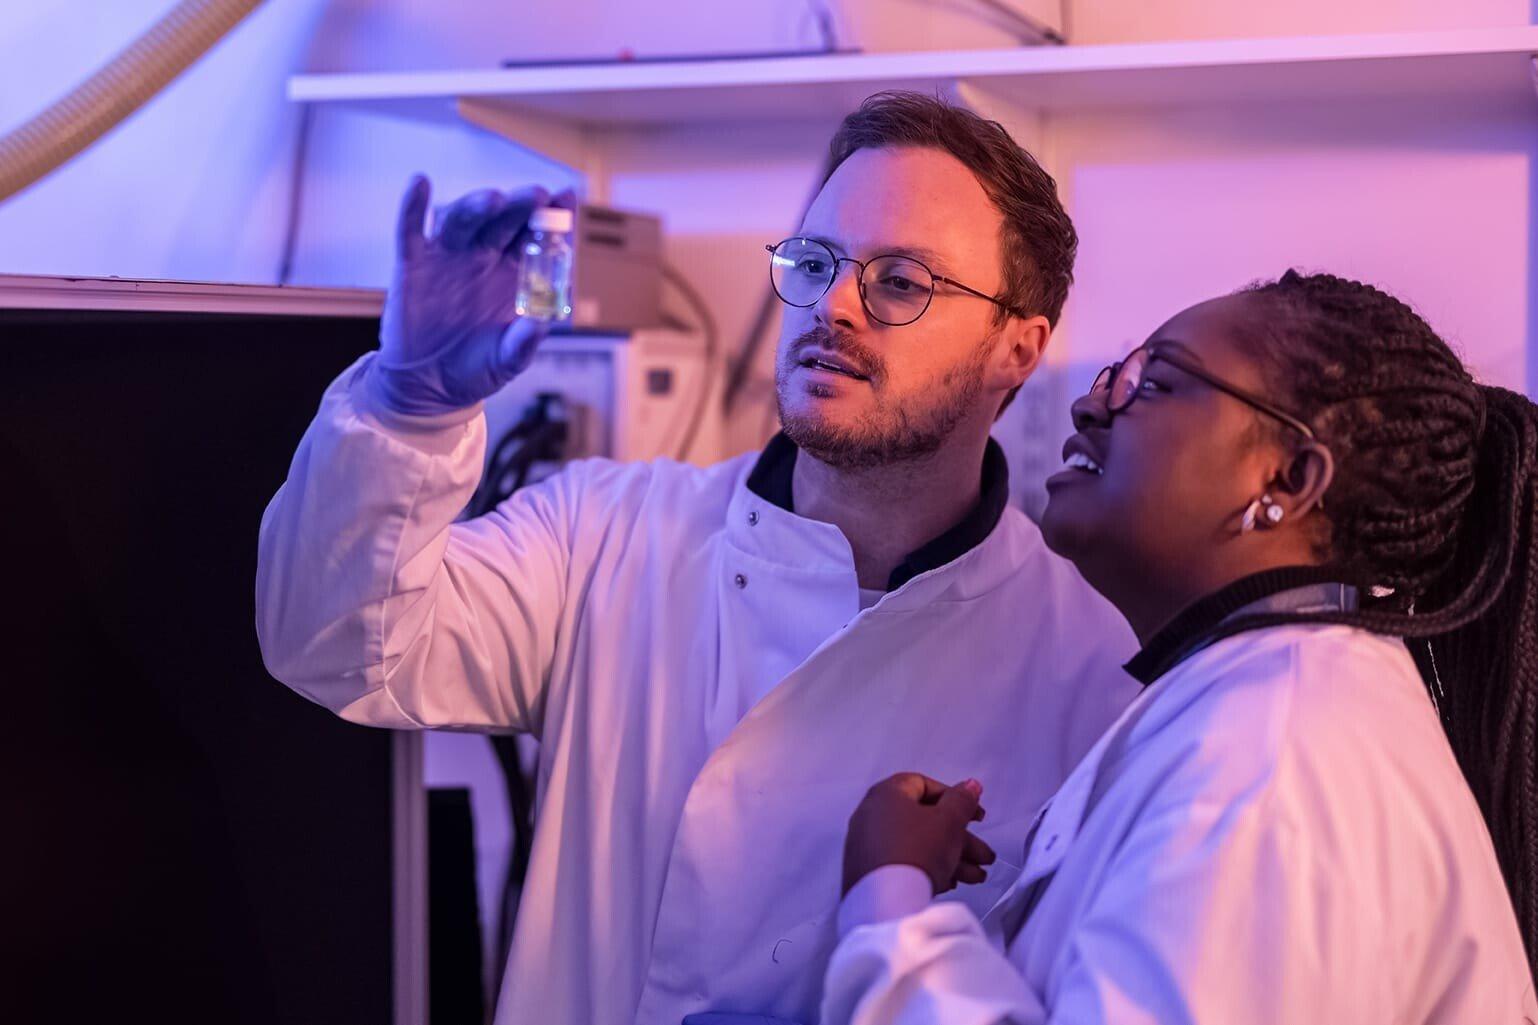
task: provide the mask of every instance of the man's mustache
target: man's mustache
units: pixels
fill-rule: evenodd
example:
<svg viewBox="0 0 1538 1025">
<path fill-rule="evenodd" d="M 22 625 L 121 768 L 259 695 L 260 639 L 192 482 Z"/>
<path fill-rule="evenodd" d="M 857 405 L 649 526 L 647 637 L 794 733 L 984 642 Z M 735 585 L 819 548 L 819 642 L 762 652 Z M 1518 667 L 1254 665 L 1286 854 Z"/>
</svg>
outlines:
<svg viewBox="0 0 1538 1025">
<path fill-rule="evenodd" d="M 799 360 L 801 352 L 814 346 L 849 362 L 868 378 L 875 379 L 884 374 L 884 367 L 878 354 L 846 334 L 832 332 L 821 326 L 802 333 L 795 339 L 789 351 L 792 361 Z"/>
</svg>

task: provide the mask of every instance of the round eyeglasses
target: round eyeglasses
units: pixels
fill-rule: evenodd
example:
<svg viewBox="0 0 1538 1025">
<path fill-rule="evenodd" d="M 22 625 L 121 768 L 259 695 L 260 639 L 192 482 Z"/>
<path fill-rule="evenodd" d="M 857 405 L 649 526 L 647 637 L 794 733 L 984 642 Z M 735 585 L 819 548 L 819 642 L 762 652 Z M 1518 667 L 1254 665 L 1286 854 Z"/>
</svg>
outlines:
<svg viewBox="0 0 1538 1025">
<path fill-rule="evenodd" d="M 871 319 L 886 326 L 902 326 L 913 323 L 927 311 L 938 281 L 988 301 L 1017 316 L 1028 316 L 995 297 L 933 272 L 916 258 L 895 254 L 879 255 L 867 261 L 838 257 L 826 243 L 798 236 L 764 248 L 771 254 L 770 277 L 775 294 L 788 305 L 801 308 L 815 306 L 833 286 L 842 263 L 853 263 L 858 269 L 858 290 L 864 310 Z"/>
<path fill-rule="evenodd" d="M 1103 368 L 1091 386 L 1090 394 L 1104 393 L 1106 410 L 1113 415 L 1126 411 L 1140 395 L 1145 371 L 1152 361 L 1158 360 L 1169 364 L 1300 432 L 1306 438 L 1313 440 L 1316 435 L 1306 423 L 1248 391 L 1219 378 L 1174 351 L 1166 344 L 1153 343 L 1136 349 L 1122 361 Z"/>
</svg>

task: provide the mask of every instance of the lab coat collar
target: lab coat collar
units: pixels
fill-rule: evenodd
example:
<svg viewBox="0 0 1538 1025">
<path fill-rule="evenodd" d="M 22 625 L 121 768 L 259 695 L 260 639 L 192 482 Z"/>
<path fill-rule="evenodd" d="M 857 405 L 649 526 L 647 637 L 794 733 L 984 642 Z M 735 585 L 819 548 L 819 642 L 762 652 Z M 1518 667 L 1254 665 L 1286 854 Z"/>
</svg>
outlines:
<svg viewBox="0 0 1538 1025">
<path fill-rule="evenodd" d="M 891 573 L 885 590 L 895 591 L 914 578 L 953 561 L 979 545 L 993 530 L 1002 516 L 1008 500 L 1008 464 L 998 443 L 990 437 L 986 445 L 981 472 L 981 487 L 979 502 L 964 518 L 946 531 L 909 554 Z M 779 432 L 765 447 L 747 479 L 746 486 L 753 494 L 785 512 L 794 513 L 793 474 L 798 449 L 784 432 Z"/>
<path fill-rule="evenodd" d="M 1167 624 L 1124 666 L 1128 673 L 1147 687 L 1185 659 L 1221 637 L 1244 629 L 1243 617 L 1291 613 L 1300 615 L 1322 611 L 1355 611 L 1358 601 L 1357 587 L 1340 582 L 1340 570 L 1318 566 L 1282 567 L 1246 576 L 1194 602 Z M 1256 620 L 1255 626 L 1275 625 L 1269 621 Z"/>
<path fill-rule="evenodd" d="M 725 542 L 748 561 L 734 564 L 726 576 L 737 588 L 764 595 L 757 585 L 759 578 L 778 580 L 772 601 L 811 603 L 829 587 L 839 592 L 837 623 L 846 623 L 854 617 L 911 611 L 934 602 L 970 601 L 1000 586 L 1043 545 L 1038 528 L 1020 510 L 1005 506 L 993 528 L 978 543 L 951 560 L 912 577 L 864 612 L 860 612 L 853 551 L 842 531 L 835 525 L 798 516 L 766 500 L 746 485 L 750 474 L 744 469 L 728 506 Z M 784 587 L 811 587 L 790 599 Z"/>
</svg>

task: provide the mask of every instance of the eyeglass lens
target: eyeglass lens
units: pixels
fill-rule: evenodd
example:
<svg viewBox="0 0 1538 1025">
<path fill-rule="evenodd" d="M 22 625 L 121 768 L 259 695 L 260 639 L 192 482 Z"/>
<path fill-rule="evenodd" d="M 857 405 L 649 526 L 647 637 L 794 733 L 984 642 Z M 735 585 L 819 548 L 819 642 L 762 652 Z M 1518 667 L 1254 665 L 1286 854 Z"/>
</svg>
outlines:
<svg viewBox="0 0 1538 1025">
<path fill-rule="evenodd" d="M 876 320 L 890 326 L 898 326 L 913 322 L 926 310 L 933 293 L 933 277 L 923 265 L 905 257 L 891 255 L 878 257 L 865 264 L 859 280 L 861 298 L 867 312 Z M 813 240 L 794 238 L 780 243 L 773 251 L 771 259 L 771 281 L 778 296 L 789 305 L 803 307 L 814 306 L 832 286 L 842 263 L 827 246 Z"/>
</svg>

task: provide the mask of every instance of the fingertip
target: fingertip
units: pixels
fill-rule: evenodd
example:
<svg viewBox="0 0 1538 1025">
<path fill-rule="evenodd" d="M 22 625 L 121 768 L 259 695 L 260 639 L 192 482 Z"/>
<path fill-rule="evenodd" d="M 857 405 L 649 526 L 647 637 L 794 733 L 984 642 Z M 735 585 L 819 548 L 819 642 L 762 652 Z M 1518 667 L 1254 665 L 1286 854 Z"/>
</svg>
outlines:
<svg viewBox="0 0 1538 1025">
<path fill-rule="evenodd" d="M 414 206 L 418 205 L 425 209 L 429 203 L 431 192 L 431 183 L 425 174 L 417 173 L 410 178 L 406 193 L 408 203 Z"/>
<path fill-rule="evenodd" d="M 977 864 L 963 864 L 958 866 L 951 884 L 977 885 L 986 881 L 988 877 L 987 871 Z"/>
<path fill-rule="evenodd" d="M 431 190 L 430 182 L 425 175 L 418 173 L 412 176 L 403 195 L 398 220 L 398 245 L 403 254 L 409 251 L 411 246 L 422 239 Z"/>
<path fill-rule="evenodd" d="M 920 774 L 912 772 L 898 772 L 884 779 L 878 786 L 894 790 L 914 800 L 922 800 L 925 794 L 926 788 L 925 778 Z"/>
<path fill-rule="evenodd" d="M 551 195 L 548 189 L 543 186 L 535 184 L 507 190 L 502 193 L 509 206 L 520 206 L 537 208 L 551 204 Z"/>
</svg>

